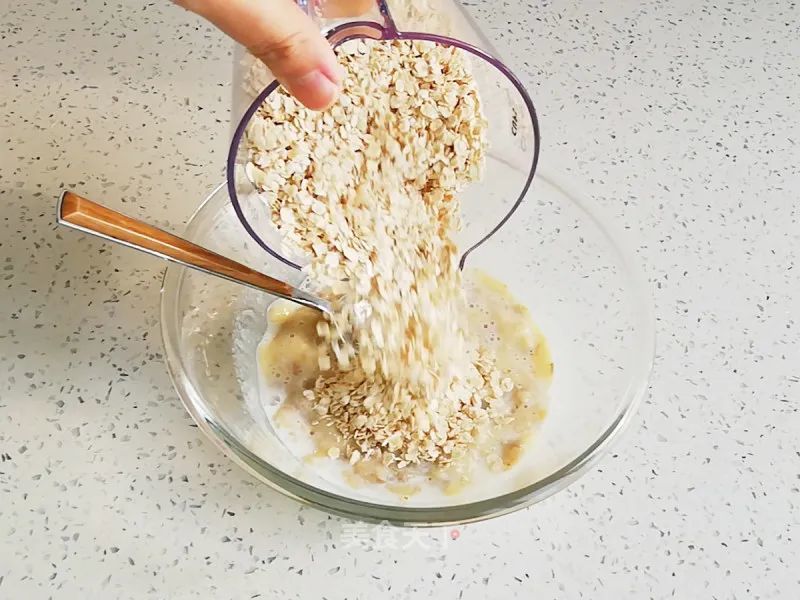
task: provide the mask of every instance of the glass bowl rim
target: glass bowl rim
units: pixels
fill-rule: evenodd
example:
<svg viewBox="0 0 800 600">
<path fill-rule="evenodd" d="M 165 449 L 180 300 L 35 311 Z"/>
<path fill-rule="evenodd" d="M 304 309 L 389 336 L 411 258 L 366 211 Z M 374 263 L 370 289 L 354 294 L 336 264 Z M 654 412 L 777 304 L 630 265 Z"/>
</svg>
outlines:
<svg viewBox="0 0 800 600">
<path fill-rule="evenodd" d="M 183 405 L 201 431 L 233 462 L 260 481 L 287 496 L 304 503 L 348 518 L 372 522 L 388 522 L 396 525 L 419 526 L 452 525 L 478 521 L 508 513 L 534 504 L 565 488 L 587 471 L 604 455 L 631 421 L 646 392 L 655 354 L 655 319 L 651 295 L 640 267 L 628 257 L 625 245 L 614 240 L 626 239 L 612 225 L 600 218 L 592 207 L 583 200 L 586 196 L 576 193 L 574 184 L 567 185 L 557 177 L 539 170 L 537 176 L 570 198 L 597 226 L 616 253 L 626 278 L 631 282 L 633 295 L 640 314 L 644 352 L 638 353 L 628 387 L 615 405 L 618 412 L 612 422 L 584 451 L 550 475 L 517 490 L 487 499 L 461 504 L 436 507 L 393 506 L 359 500 L 317 488 L 294 477 L 273 466 L 250 451 L 213 418 L 205 409 L 202 397 L 191 381 L 178 349 L 180 344 L 180 326 L 176 314 L 180 292 L 187 269 L 177 264 L 169 264 L 164 273 L 161 290 L 160 321 L 165 360 L 172 383 Z M 227 191 L 227 182 L 222 182 L 208 195 L 191 215 L 185 233 L 189 239 L 199 216 L 217 197 L 221 191 Z"/>
</svg>

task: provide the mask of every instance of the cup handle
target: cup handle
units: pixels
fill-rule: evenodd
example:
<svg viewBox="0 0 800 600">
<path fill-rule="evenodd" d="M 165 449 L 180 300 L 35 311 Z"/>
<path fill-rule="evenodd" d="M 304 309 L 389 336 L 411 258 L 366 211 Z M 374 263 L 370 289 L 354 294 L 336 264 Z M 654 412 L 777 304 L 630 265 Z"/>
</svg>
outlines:
<svg viewBox="0 0 800 600">
<path fill-rule="evenodd" d="M 387 0 L 376 0 L 379 12 L 384 20 L 384 27 L 389 35 L 393 37 L 397 34 L 397 28 L 388 6 Z"/>
</svg>

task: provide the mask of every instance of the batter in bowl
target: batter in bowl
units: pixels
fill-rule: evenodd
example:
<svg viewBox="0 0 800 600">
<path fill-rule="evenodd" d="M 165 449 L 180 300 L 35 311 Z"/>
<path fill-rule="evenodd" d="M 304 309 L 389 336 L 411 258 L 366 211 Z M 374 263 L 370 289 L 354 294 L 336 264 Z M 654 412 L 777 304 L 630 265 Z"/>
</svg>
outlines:
<svg viewBox="0 0 800 600">
<path fill-rule="evenodd" d="M 554 371 L 546 341 L 533 322 L 527 308 L 516 302 L 506 286 L 481 271 L 468 271 L 464 278 L 469 327 L 487 353 L 493 354 L 501 376 L 511 380 L 513 387 L 504 393 L 496 409 L 502 416 L 474 430 L 468 452 L 447 464 L 422 463 L 398 467 L 397 463 L 384 464 L 380 457 L 351 462 L 347 455 L 347 440 L 332 420 L 314 410 L 314 403 L 305 392 L 312 388 L 320 373 L 317 357 L 319 341 L 317 326 L 321 319 L 320 313 L 279 300 L 271 305 L 268 314 L 268 330 L 258 350 L 263 402 L 275 432 L 294 453 L 329 478 L 362 489 L 369 486 L 381 486 L 395 495 L 408 499 L 423 493 L 428 496 L 439 493 L 450 496 L 460 493 L 476 480 L 514 470 L 547 412 L 547 390 Z"/>
</svg>

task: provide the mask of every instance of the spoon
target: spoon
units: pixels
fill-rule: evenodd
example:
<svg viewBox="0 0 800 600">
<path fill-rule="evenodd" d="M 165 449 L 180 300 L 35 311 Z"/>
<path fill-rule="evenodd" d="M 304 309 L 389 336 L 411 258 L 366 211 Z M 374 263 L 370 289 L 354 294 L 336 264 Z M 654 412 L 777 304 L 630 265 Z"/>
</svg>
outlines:
<svg viewBox="0 0 800 600">
<path fill-rule="evenodd" d="M 122 214 L 66 190 L 60 197 L 57 210 L 57 222 L 62 225 L 134 248 L 169 261 L 260 290 L 330 315 L 331 307 L 328 301 L 302 291 L 286 283 L 256 271 L 242 264 L 139 220 Z"/>
</svg>

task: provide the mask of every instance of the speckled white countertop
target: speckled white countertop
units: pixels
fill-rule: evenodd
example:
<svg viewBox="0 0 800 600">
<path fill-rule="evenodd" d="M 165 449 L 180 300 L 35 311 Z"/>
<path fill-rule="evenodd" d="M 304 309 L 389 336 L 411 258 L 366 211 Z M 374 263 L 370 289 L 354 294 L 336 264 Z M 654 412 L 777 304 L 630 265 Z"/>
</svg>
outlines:
<svg viewBox="0 0 800 600">
<path fill-rule="evenodd" d="M 412 539 L 403 531 L 374 532 L 294 503 L 244 475 L 198 433 L 173 392 L 162 359 L 157 314 L 162 263 L 54 227 L 54 204 L 60 188 L 71 187 L 133 213 L 179 229 L 200 200 L 220 180 L 229 127 L 229 41 L 168 3 L 19 0 L 0 9 L 0 598 L 512 598 L 797 598 L 800 594 L 800 194 L 800 7 L 787 0 L 579 0 L 524 2 L 469 2 L 470 8 L 530 86 L 542 119 L 545 158 L 584 183 L 607 212 L 632 231 L 655 294 L 659 341 L 651 392 L 632 427 L 611 455 L 571 488 L 528 510 L 457 530 L 432 530 Z"/>
</svg>

